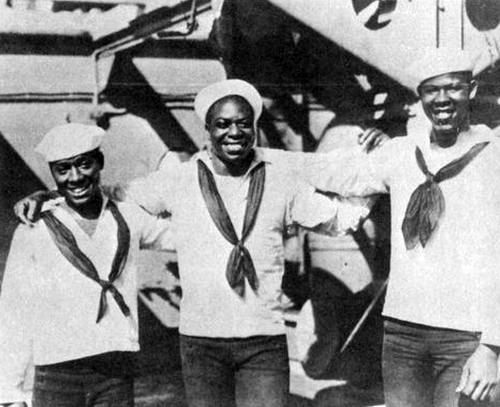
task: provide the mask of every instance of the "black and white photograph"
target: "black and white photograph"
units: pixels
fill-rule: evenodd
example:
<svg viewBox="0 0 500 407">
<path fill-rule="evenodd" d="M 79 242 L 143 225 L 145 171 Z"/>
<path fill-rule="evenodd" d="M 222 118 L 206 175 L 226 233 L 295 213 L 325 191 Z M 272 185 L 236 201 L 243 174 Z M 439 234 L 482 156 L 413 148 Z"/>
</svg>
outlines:
<svg viewBox="0 0 500 407">
<path fill-rule="evenodd" d="M 500 0 L 0 0 L 0 407 L 500 407 Z"/>
</svg>

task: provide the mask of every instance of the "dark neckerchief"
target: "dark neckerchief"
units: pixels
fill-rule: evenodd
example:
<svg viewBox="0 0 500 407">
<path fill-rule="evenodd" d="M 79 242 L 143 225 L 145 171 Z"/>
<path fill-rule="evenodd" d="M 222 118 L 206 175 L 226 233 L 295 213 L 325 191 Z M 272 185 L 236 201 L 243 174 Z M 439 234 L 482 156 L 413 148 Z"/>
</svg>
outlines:
<svg viewBox="0 0 500 407">
<path fill-rule="evenodd" d="M 402 226 L 402 230 L 407 250 L 411 250 L 417 246 L 419 241 L 424 248 L 436 228 L 445 208 L 445 203 L 443 194 L 438 184 L 459 174 L 490 142 L 483 142 L 475 145 L 467 152 L 459 158 L 452 161 L 443 167 L 434 175 L 428 169 L 421 150 L 417 146 L 415 151 L 416 159 L 419 167 L 426 177 L 426 181 L 418 186 L 411 196 L 406 211 Z"/>
<path fill-rule="evenodd" d="M 45 223 L 54 242 L 61 253 L 71 264 L 83 274 L 100 285 L 102 289 L 100 299 L 96 323 L 100 322 L 104 315 L 107 309 L 107 304 L 106 291 L 110 292 L 124 315 L 128 317 L 130 314 L 130 310 L 122 296 L 112 283 L 121 275 L 126 262 L 130 246 L 130 232 L 127 224 L 113 201 L 109 200 L 106 204 L 118 225 L 118 246 L 107 281 L 100 279 L 99 275 L 93 263 L 80 249 L 72 232 L 50 211 L 42 213 L 42 218 Z"/>
<path fill-rule="evenodd" d="M 240 297 L 244 297 L 245 293 L 245 276 L 254 292 L 258 289 L 259 282 L 251 256 L 244 244 L 254 226 L 264 190 L 265 178 L 265 166 L 263 162 L 256 165 L 250 172 L 250 183 L 241 237 L 239 240 L 226 208 L 217 188 L 214 176 L 202 160 L 198 160 L 198 179 L 201 191 L 209 213 L 217 228 L 228 242 L 234 245 L 229 257 L 226 268 L 226 277 L 230 286 Z"/>
</svg>

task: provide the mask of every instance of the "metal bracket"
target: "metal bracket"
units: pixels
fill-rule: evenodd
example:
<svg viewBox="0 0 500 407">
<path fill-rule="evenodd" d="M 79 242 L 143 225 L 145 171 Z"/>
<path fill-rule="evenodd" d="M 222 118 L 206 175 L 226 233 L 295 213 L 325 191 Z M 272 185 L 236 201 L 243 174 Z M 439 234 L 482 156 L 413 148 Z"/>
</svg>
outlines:
<svg viewBox="0 0 500 407">
<path fill-rule="evenodd" d="M 133 47 L 142 43 L 151 38 L 158 40 L 175 37 L 185 37 L 190 35 L 198 28 L 197 15 L 199 12 L 203 12 L 211 8 L 210 3 L 197 7 L 197 0 L 191 0 L 190 11 L 170 19 L 164 24 L 155 24 L 151 30 L 144 29 L 139 31 L 139 33 L 133 33 L 126 35 L 122 38 L 96 49 L 92 54 L 92 60 L 94 68 L 94 75 L 95 81 L 92 102 L 95 108 L 99 103 L 100 84 L 99 83 L 99 60 L 104 57 L 111 56 L 119 52 Z M 167 28 L 175 25 L 184 20 L 187 20 L 187 27 L 185 31 L 167 31 Z"/>
</svg>

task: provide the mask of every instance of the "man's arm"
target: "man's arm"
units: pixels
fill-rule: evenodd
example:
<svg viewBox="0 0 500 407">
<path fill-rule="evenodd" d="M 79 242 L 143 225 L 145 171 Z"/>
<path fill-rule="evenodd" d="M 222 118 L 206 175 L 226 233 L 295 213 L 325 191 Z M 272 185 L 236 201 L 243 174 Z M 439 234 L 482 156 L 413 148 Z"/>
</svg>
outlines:
<svg viewBox="0 0 500 407">
<path fill-rule="evenodd" d="M 180 157 L 178 153 L 168 153 L 164 160 L 168 165 L 160 164 L 160 169 L 151 173 L 144 177 L 140 177 L 133 180 L 127 185 L 122 185 L 118 184 L 102 187 L 104 193 L 114 200 L 121 201 L 132 201 L 150 213 L 155 215 L 163 213 L 168 210 L 171 202 L 175 194 L 172 193 L 173 187 L 178 179 L 181 163 L 184 159 Z M 44 203 L 49 200 L 60 196 L 57 191 L 38 191 L 20 200 L 15 204 L 13 209 L 17 218 L 24 224 L 31 225 L 38 220 Z"/>
<path fill-rule="evenodd" d="M 128 185 L 123 185 L 119 184 L 103 186 L 102 188 L 105 194 L 116 201 L 129 201 L 138 205 L 151 214 L 160 214 L 166 211 L 168 205 L 165 201 L 172 196 L 167 186 L 172 175 L 162 170 L 158 170 L 146 176 L 132 180 Z M 60 195 L 55 191 L 44 191 L 40 190 L 35 192 L 20 200 L 15 204 L 13 209 L 16 216 L 22 223 L 31 226 L 39 219 L 44 203 Z"/>
<path fill-rule="evenodd" d="M 370 196 L 375 194 L 388 193 L 391 175 L 396 167 L 401 155 L 401 139 L 395 139 L 389 141 L 379 148 L 367 154 L 359 148 L 343 148 L 335 149 L 328 153 L 309 154 L 304 161 L 302 176 L 306 181 L 320 191 L 334 193 L 348 197 Z"/>
<path fill-rule="evenodd" d="M 324 234 L 333 235 L 344 234 L 356 230 L 360 224 L 368 215 L 371 209 L 374 199 L 361 199 L 357 198 L 347 199 L 334 195 L 329 196 L 323 193 L 318 192 L 311 186 L 304 183 L 300 183 L 289 202 L 287 221 L 287 225 L 296 224 L 308 230 Z"/>
<path fill-rule="evenodd" d="M 32 350 L 32 331 L 30 322 L 33 317 L 33 302 L 36 296 L 32 289 L 34 265 L 30 253 L 30 247 L 34 246 L 33 241 L 28 238 L 31 231 L 25 226 L 21 226 L 15 231 L 6 265 L 0 297 L 0 403 L 17 403 L 21 405 L 29 397 L 23 389 L 25 374 L 31 358 Z"/>
<path fill-rule="evenodd" d="M 378 150 L 383 149 L 387 143 L 391 142 L 390 137 L 378 129 L 372 128 L 363 131 L 360 127 L 352 126 L 349 142 L 328 152 L 310 152 L 286 151 L 274 149 L 266 149 L 266 156 L 286 162 L 291 171 L 295 172 L 298 177 L 313 185 L 322 191 L 338 193 L 342 195 L 355 196 L 363 196 L 386 192 L 386 186 L 382 181 L 385 176 L 385 168 L 374 168 L 375 176 L 370 173 L 372 165 L 377 163 L 376 167 L 384 167 L 393 162 L 394 156 L 389 161 L 371 156 L 379 156 Z M 357 179 L 358 185 L 350 185 L 351 178 Z M 385 153 L 383 158 L 388 157 L 392 153 Z M 368 160 L 372 162 L 368 166 Z"/>
<path fill-rule="evenodd" d="M 171 226 L 171 217 L 164 218 L 151 215 L 140 208 L 137 208 L 137 213 L 134 220 L 139 223 L 139 227 L 141 231 L 140 244 L 140 248 L 149 250 L 166 251 L 175 252 L 175 246 Z"/>
<path fill-rule="evenodd" d="M 49 200 L 59 197 L 58 191 L 46 191 L 40 190 L 35 192 L 20 200 L 14 205 L 13 210 L 17 218 L 23 223 L 27 225 L 32 226 L 40 217 L 40 213 L 44 203 Z"/>
<path fill-rule="evenodd" d="M 176 187 L 181 181 L 185 167 L 183 163 L 188 158 L 177 152 L 168 152 L 162 160 L 157 171 L 151 173 L 144 177 L 134 179 L 129 184 L 122 188 L 122 194 L 123 200 L 133 202 L 141 207 L 149 213 L 153 215 L 164 215 L 172 212 L 172 206 L 176 196 Z"/>
<path fill-rule="evenodd" d="M 354 198 L 361 196 L 371 196 L 375 194 L 388 192 L 388 185 L 387 180 L 390 169 L 387 163 L 391 163 L 395 160 L 387 160 L 393 149 L 387 149 L 381 154 L 382 147 L 369 154 L 367 152 L 380 145 L 385 144 L 388 137 L 379 131 L 373 129 L 360 135 L 359 147 L 336 149 L 329 153 L 301 154 L 298 160 L 300 166 L 292 167 L 298 179 L 304 179 L 305 183 L 300 181 L 289 202 L 287 223 L 297 224 L 307 229 L 324 234 L 336 235 L 356 230 L 361 222 L 368 216 L 375 199 L 374 197 L 364 199 Z M 350 196 L 349 200 L 339 195 Z M 375 164 L 380 168 L 374 171 Z"/>
<path fill-rule="evenodd" d="M 134 203 L 142 208 L 151 215 L 164 215 L 171 212 L 172 205 L 176 195 L 175 190 L 175 186 L 179 179 L 179 172 L 169 172 L 162 170 L 158 170 L 143 177 L 134 179 L 127 185 L 122 187 L 122 196 L 124 201 Z"/>
</svg>

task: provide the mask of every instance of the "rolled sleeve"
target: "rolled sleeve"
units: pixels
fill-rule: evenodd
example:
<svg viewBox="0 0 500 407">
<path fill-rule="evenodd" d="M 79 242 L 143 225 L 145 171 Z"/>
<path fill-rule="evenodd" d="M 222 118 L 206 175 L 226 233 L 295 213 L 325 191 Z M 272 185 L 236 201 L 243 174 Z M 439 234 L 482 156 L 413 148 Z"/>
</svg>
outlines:
<svg viewBox="0 0 500 407">
<path fill-rule="evenodd" d="M 141 222 L 141 229 L 142 231 L 140 244 L 142 249 L 165 251 L 175 251 L 174 239 L 172 234 L 171 225 L 171 218 L 164 218 L 156 217 L 138 209 L 141 213 L 137 214 Z"/>
<path fill-rule="evenodd" d="M 173 204 L 176 195 L 175 190 L 176 181 L 178 181 L 179 171 L 168 171 L 161 169 L 152 173 L 145 177 L 138 178 L 130 182 L 125 189 L 125 199 L 138 205 L 149 213 L 155 215 L 161 215 L 172 211 Z"/>
<path fill-rule="evenodd" d="M 400 141 L 391 140 L 378 149 L 370 153 L 363 152 L 359 147 L 336 149 L 328 153 L 310 154 L 304 156 L 303 161 L 304 166 L 303 175 L 304 179 L 320 191 L 330 192 L 345 196 L 363 197 L 381 193 L 387 193 L 389 189 L 389 182 L 393 169 L 394 164 L 398 156 L 398 147 Z"/>
<path fill-rule="evenodd" d="M 363 199 L 359 198 L 339 198 L 338 205 L 338 213 L 337 215 L 338 223 L 337 227 L 339 231 L 345 232 L 349 232 L 357 230 L 364 219 L 369 215 L 373 201 L 372 199 L 368 198 Z"/>
<path fill-rule="evenodd" d="M 295 192 L 292 198 L 289 202 L 289 224 L 296 224 L 306 229 L 325 234 L 334 235 L 344 234 L 357 229 L 361 221 L 368 216 L 371 206 L 371 201 L 367 199 L 344 199 L 338 196 L 328 196 L 315 190 L 312 186 L 303 183 Z"/>
</svg>

